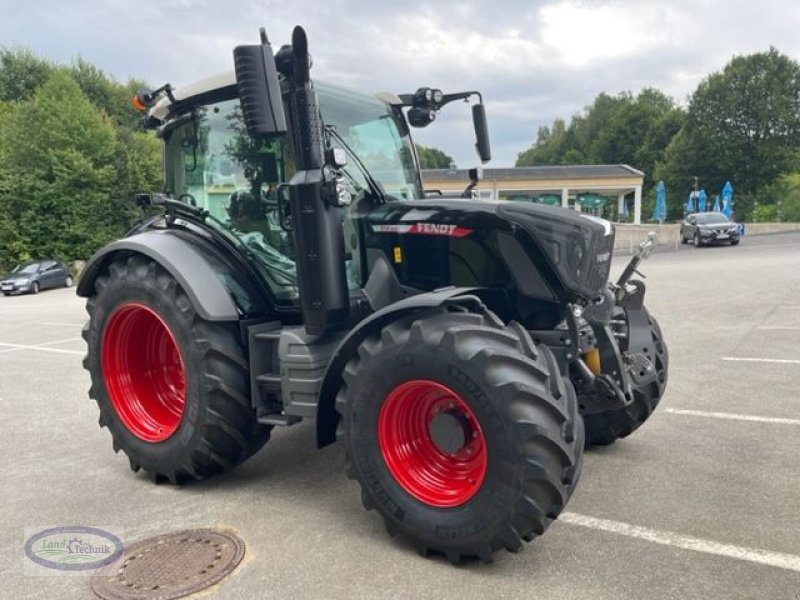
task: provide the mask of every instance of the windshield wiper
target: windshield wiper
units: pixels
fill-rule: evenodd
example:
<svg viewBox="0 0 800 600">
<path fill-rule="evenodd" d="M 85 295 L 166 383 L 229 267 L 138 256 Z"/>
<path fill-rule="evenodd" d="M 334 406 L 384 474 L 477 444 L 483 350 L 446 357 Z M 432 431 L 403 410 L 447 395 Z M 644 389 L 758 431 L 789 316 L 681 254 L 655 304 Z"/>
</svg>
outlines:
<svg viewBox="0 0 800 600">
<path fill-rule="evenodd" d="M 336 140 L 350 156 L 367 183 L 369 190 L 377 199 L 381 203 L 387 203 L 388 197 L 381 184 L 374 178 L 365 165 L 355 152 L 333 126 L 327 125 L 324 130 Z"/>
</svg>

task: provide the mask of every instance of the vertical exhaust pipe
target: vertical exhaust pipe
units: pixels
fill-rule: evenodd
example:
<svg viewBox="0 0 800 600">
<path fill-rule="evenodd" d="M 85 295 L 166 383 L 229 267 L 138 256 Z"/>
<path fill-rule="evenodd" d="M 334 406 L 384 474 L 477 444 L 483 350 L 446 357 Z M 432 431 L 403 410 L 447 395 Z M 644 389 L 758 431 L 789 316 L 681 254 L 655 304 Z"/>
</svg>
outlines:
<svg viewBox="0 0 800 600">
<path fill-rule="evenodd" d="M 330 206 L 323 200 L 322 145 L 322 126 L 317 95 L 309 75 L 310 63 L 306 33 L 299 25 L 292 33 L 292 75 L 289 79 L 288 103 L 294 137 L 296 172 L 289 183 L 291 212 L 294 229 L 295 254 L 302 311 L 306 331 L 312 335 L 318 335 L 345 325 L 349 315 L 350 302 L 345 270 L 344 236 L 340 209 Z"/>
</svg>

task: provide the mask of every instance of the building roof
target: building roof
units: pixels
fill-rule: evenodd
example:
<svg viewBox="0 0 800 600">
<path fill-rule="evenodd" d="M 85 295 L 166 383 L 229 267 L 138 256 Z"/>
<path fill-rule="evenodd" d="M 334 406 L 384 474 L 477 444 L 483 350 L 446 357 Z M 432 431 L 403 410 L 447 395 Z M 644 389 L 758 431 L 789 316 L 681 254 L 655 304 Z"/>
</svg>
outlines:
<svg viewBox="0 0 800 600">
<path fill-rule="evenodd" d="M 644 173 L 630 166 L 622 164 L 615 165 L 577 165 L 520 167 L 502 168 L 483 168 L 482 180 L 505 181 L 570 179 L 568 180 L 583 179 L 612 178 L 628 177 L 635 178 L 642 178 Z M 469 180 L 468 169 L 429 169 L 422 172 L 423 180 L 434 181 L 456 181 L 461 182 Z"/>
</svg>

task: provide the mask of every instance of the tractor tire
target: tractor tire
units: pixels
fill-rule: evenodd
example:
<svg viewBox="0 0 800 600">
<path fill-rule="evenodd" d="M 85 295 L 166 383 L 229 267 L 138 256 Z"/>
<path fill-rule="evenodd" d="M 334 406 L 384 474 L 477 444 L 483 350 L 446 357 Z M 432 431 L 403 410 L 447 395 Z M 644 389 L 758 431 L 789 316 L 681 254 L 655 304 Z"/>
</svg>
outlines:
<svg viewBox="0 0 800 600">
<path fill-rule="evenodd" d="M 143 468 L 156 483 L 164 481 L 180 484 L 226 472 L 252 455 L 268 441 L 271 428 L 257 423 L 250 399 L 248 358 L 235 324 L 204 321 L 197 313 L 188 297 L 171 275 L 153 261 L 140 255 L 114 261 L 95 281 L 94 294 L 86 301 L 89 320 L 82 333 L 89 349 L 83 365 L 91 375 L 90 397 L 96 400 L 100 410 L 99 425 L 109 428 L 115 452 L 121 450 L 128 456 L 131 469 L 136 472 Z"/>
<path fill-rule="evenodd" d="M 586 432 L 586 446 L 609 446 L 617 440 L 628 436 L 640 427 L 650 416 L 658 405 L 667 385 L 669 361 L 668 349 L 656 318 L 648 314 L 651 333 L 656 351 L 654 365 L 657 375 L 656 381 L 633 389 L 634 400 L 628 407 L 584 416 Z M 623 352 L 627 350 L 626 338 L 622 338 L 620 345 Z M 624 316 L 623 309 L 615 309 L 615 316 Z"/>
<path fill-rule="evenodd" d="M 504 326 L 489 315 L 439 310 L 400 318 L 365 340 L 343 371 L 343 383 L 335 402 L 340 418 L 337 435 L 346 447 L 348 476 L 360 483 L 363 507 L 381 512 L 389 535 L 407 537 L 421 554 L 442 553 L 454 564 L 472 556 L 490 562 L 493 552 L 504 548 L 515 552 L 545 530 L 564 508 L 579 478 L 585 434 L 572 384 L 562 377 L 548 348 L 535 345 L 521 325 Z"/>
</svg>

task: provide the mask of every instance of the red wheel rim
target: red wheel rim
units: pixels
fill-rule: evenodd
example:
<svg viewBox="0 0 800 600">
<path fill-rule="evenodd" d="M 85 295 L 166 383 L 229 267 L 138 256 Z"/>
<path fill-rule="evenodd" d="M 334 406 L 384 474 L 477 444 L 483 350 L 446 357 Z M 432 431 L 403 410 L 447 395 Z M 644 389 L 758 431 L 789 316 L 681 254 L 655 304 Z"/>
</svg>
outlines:
<svg viewBox="0 0 800 600">
<path fill-rule="evenodd" d="M 428 380 L 412 380 L 397 386 L 387 397 L 382 406 L 378 420 L 378 440 L 383 457 L 392 476 L 404 490 L 421 502 L 436 507 L 454 507 L 466 503 L 479 489 L 484 479 L 487 467 L 487 453 L 484 435 L 475 414 L 459 395 L 444 385 Z M 443 413 L 448 413 L 462 423 L 464 441 L 460 448 L 447 452 L 435 443 L 430 430 L 431 422 Z"/>
<path fill-rule="evenodd" d="M 141 304 L 129 303 L 119 307 L 109 317 L 102 339 L 102 368 L 105 384 L 113 406 L 123 424 L 137 437 L 148 442 L 160 442 L 166 440 L 177 430 L 184 412 L 186 388 L 183 362 L 174 337 L 166 323 L 151 309 Z"/>
</svg>

